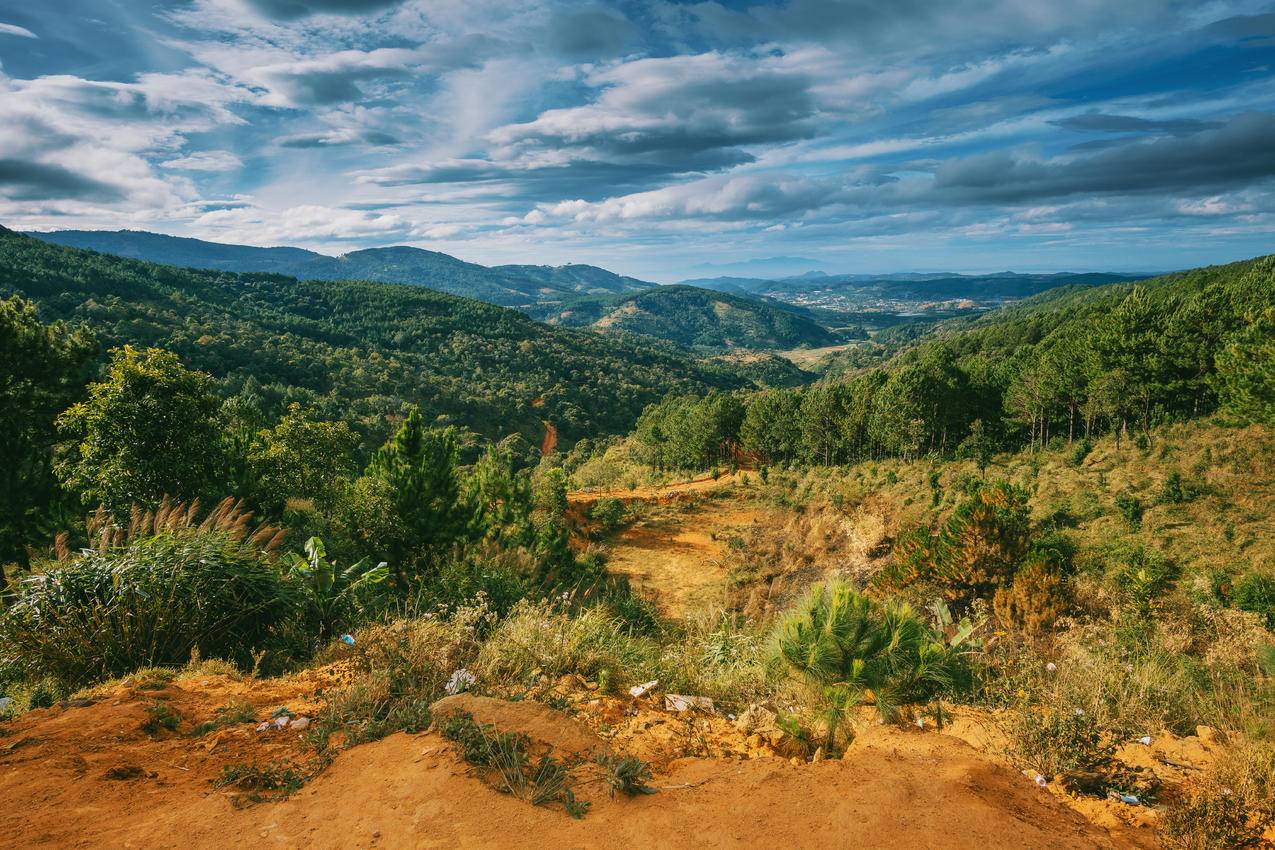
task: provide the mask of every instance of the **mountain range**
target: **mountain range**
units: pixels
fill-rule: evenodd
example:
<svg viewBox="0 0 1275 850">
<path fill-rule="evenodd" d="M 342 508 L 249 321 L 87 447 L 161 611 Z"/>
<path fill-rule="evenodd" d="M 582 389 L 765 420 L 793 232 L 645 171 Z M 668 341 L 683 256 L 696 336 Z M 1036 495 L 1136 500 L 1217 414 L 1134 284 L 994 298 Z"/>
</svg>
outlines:
<svg viewBox="0 0 1275 850">
<path fill-rule="evenodd" d="M 519 308 L 568 300 L 579 296 L 624 293 L 652 288 L 655 284 L 620 275 L 595 266 L 575 264 L 560 266 L 512 265 L 487 267 L 438 252 L 405 246 L 364 249 L 334 257 L 295 247 L 257 247 L 219 243 L 140 231 L 92 231 L 72 230 L 27 234 L 43 241 L 117 256 L 182 267 L 235 272 L 265 272 L 283 274 L 302 280 L 361 280 L 418 285 L 503 306 Z"/>
</svg>

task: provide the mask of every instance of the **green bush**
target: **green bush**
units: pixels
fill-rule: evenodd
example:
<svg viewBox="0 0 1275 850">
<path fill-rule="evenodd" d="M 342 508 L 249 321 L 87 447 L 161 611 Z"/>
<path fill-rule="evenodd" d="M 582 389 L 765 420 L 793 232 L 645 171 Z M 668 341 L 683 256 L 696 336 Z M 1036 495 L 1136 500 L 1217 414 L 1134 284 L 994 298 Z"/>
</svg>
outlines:
<svg viewBox="0 0 1275 850">
<path fill-rule="evenodd" d="M 1252 572 L 1241 577 L 1235 586 L 1232 595 L 1232 602 L 1235 607 L 1258 615 L 1263 618 L 1268 629 L 1275 629 L 1275 576 Z"/>
<path fill-rule="evenodd" d="M 1134 530 L 1140 528 L 1144 510 L 1141 500 L 1130 491 L 1126 490 L 1118 494 L 1115 499 L 1115 505 L 1128 526 Z"/>
<path fill-rule="evenodd" d="M 612 497 L 601 497 L 591 505 L 589 512 L 590 519 L 597 524 L 599 534 L 604 535 L 612 533 L 619 528 L 625 517 L 625 505 L 620 499 Z"/>
<path fill-rule="evenodd" d="M 829 746 L 834 745 L 836 734 L 848 711 L 870 694 L 880 716 L 892 719 L 903 704 L 922 702 L 957 685 L 964 671 L 961 657 L 907 605 L 893 600 L 878 604 L 842 581 L 815 586 L 779 626 L 778 652 L 794 673 L 811 686 L 825 719 Z"/>
<path fill-rule="evenodd" d="M 247 540 L 243 523 L 236 520 L 207 528 L 174 527 L 117 543 L 112 539 L 26 580 L 14 604 L 0 619 L 0 646 L 15 654 L 29 677 L 50 676 L 69 684 L 80 684 L 146 667 L 183 665 L 197 652 L 200 658 L 224 658 L 245 667 L 252 664 L 254 651 L 267 649 L 298 610 L 298 593 L 263 549 L 264 533 Z"/>
<path fill-rule="evenodd" d="M 1053 708 L 1030 707 L 1014 713 L 1007 729 L 1015 759 L 1020 764 L 1035 771 L 1047 779 L 1094 770 L 1110 759 L 1116 749 L 1114 743 L 1092 716 L 1080 709 L 1068 710 Z"/>
</svg>

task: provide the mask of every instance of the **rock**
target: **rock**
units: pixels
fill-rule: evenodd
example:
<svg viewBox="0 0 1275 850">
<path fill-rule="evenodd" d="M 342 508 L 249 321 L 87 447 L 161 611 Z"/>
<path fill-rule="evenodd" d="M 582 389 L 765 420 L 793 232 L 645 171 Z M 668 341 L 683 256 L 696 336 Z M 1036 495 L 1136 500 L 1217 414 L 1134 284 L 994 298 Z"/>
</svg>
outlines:
<svg viewBox="0 0 1275 850">
<path fill-rule="evenodd" d="M 7 712 L 13 704 L 14 702 L 13 698 L 9 697 L 0 697 L 0 713 Z"/>
<path fill-rule="evenodd" d="M 308 717 L 302 716 L 291 721 L 290 726 L 291 729 L 299 731 L 307 729 L 311 722 Z"/>
<path fill-rule="evenodd" d="M 93 705 L 95 701 L 93 699 L 85 698 L 79 698 L 77 699 L 70 699 L 59 702 L 59 706 L 65 709 L 68 708 L 81 708 Z"/>
<path fill-rule="evenodd" d="M 139 767 L 132 765 L 123 765 L 110 768 L 104 773 L 104 778 L 108 780 L 123 781 L 141 778 L 145 772 Z"/>
<path fill-rule="evenodd" d="M 708 697 L 673 694 L 666 694 L 664 705 L 665 709 L 670 711 L 683 712 L 694 709 L 704 710 L 710 712 L 714 711 L 714 705 L 712 699 Z"/>
</svg>

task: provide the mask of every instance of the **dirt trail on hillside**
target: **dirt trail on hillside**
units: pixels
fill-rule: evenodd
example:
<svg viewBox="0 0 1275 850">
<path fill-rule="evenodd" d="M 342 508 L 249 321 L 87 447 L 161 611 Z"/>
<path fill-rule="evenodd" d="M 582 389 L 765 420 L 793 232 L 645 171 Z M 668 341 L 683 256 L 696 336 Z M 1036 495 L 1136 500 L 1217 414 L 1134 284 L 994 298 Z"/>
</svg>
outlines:
<svg viewBox="0 0 1275 850">
<path fill-rule="evenodd" d="M 782 758 L 682 758 L 658 770 L 652 782 L 659 792 L 648 796 L 609 798 L 597 766 L 585 762 L 573 770 L 575 792 L 593 806 L 581 820 L 572 820 L 559 806 L 537 807 L 500 793 L 481 780 L 438 733 L 401 734 L 350 749 L 290 799 L 235 808 L 227 791 L 213 789 L 212 780 L 227 762 L 265 762 L 287 752 L 303 759 L 302 737 L 289 732 L 258 734 L 250 724 L 220 733 L 222 744 L 188 736 L 188 726 L 154 739 L 136 728 L 154 695 L 122 690 L 89 707 L 35 711 L 6 726 L 0 758 L 0 847 L 232 848 L 631 848 L 635 847 L 964 848 L 1102 848 L 1154 846 L 1095 826 L 1017 773 L 994 764 L 956 738 L 932 732 L 873 726 L 862 733 L 844 760 L 794 764 Z M 219 679 L 169 688 L 162 696 L 193 723 L 232 694 L 250 697 L 263 717 L 280 698 L 302 699 L 318 680 L 234 683 Z M 566 754 L 582 744 L 609 746 L 570 716 L 535 703 L 487 700 L 457 707 L 481 709 L 511 731 L 526 726 L 531 736 Z M 112 766 L 135 767 L 129 779 L 109 779 L 104 772 Z"/>
<path fill-rule="evenodd" d="M 634 501 L 675 501 L 681 497 L 687 497 L 729 487 L 740 482 L 745 471 L 720 475 L 716 477 L 706 476 L 690 480 L 659 485 L 642 486 L 632 489 L 622 488 L 607 490 L 581 490 L 570 493 L 568 498 L 573 503 L 588 503 L 604 497 L 615 498 L 625 502 Z"/>
<path fill-rule="evenodd" d="M 653 598 L 663 615 L 678 616 L 709 603 L 721 603 L 728 582 L 731 562 L 728 540 L 732 535 L 740 534 L 759 519 L 762 512 L 753 504 L 731 501 L 708 501 L 690 508 L 630 526 L 614 539 L 607 563 L 608 571 L 628 577 L 631 583 Z"/>
</svg>

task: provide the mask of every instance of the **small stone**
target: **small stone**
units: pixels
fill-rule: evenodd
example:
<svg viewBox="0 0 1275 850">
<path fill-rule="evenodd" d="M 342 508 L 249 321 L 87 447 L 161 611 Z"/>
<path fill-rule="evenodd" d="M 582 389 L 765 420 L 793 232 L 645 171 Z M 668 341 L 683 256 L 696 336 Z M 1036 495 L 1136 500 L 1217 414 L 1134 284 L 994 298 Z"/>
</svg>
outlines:
<svg viewBox="0 0 1275 850">
<path fill-rule="evenodd" d="M 311 722 L 308 717 L 302 716 L 291 721 L 290 726 L 294 730 L 300 731 L 308 728 Z"/>
<path fill-rule="evenodd" d="M 825 757 L 825 753 L 824 748 L 821 746 L 816 749 L 816 750 L 812 758 L 812 763 L 819 763 L 823 761 Z"/>
</svg>

